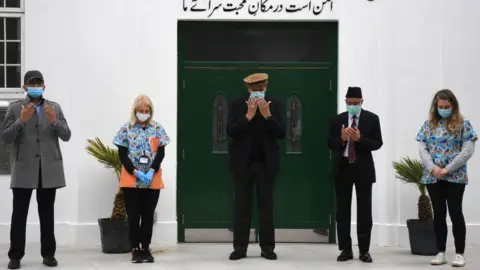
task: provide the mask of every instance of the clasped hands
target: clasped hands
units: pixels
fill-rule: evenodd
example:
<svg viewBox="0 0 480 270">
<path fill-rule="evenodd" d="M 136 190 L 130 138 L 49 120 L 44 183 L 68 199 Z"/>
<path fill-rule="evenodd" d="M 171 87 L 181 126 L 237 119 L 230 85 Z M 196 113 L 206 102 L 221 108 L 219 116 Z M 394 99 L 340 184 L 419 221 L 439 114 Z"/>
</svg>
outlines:
<svg viewBox="0 0 480 270">
<path fill-rule="evenodd" d="M 432 171 L 433 176 L 437 178 L 438 179 L 445 175 L 449 173 L 447 169 L 438 167 L 435 167 Z"/>
<path fill-rule="evenodd" d="M 270 108 L 269 108 L 271 101 L 266 102 L 266 100 L 262 98 L 263 99 L 250 99 L 246 102 L 248 106 L 248 110 L 246 116 L 249 122 L 256 114 L 257 110 L 257 108 L 259 109 L 262 116 L 266 119 L 271 116 Z"/>
<path fill-rule="evenodd" d="M 153 178 L 154 172 L 153 168 L 152 170 L 151 168 L 147 173 L 143 173 L 145 172 L 139 170 L 135 170 L 135 174 L 136 176 L 144 185 L 149 186 L 150 186 L 151 183 Z"/>
<path fill-rule="evenodd" d="M 343 142 L 345 142 L 350 139 L 356 142 L 358 142 L 360 139 L 360 131 L 358 128 L 354 128 L 348 127 L 346 129 L 344 125 L 342 125 L 341 136 Z"/>
</svg>

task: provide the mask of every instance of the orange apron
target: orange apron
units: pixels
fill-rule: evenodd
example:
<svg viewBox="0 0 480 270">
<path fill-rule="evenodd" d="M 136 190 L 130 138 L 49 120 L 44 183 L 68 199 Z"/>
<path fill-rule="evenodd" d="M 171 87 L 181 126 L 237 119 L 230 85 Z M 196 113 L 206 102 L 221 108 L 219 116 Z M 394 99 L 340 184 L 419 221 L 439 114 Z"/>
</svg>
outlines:
<svg viewBox="0 0 480 270">
<path fill-rule="evenodd" d="M 137 180 L 135 175 L 131 174 L 122 166 L 122 168 L 120 176 L 120 181 L 119 186 L 122 188 L 136 188 L 137 186 L 136 184 Z M 151 184 L 149 187 L 151 189 L 164 189 L 164 183 L 162 177 L 162 170 L 161 168 L 157 171 L 159 172 L 154 173 Z M 157 152 L 158 147 L 159 143 L 159 138 L 152 138 L 151 141 L 151 148 L 152 152 Z"/>
</svg>

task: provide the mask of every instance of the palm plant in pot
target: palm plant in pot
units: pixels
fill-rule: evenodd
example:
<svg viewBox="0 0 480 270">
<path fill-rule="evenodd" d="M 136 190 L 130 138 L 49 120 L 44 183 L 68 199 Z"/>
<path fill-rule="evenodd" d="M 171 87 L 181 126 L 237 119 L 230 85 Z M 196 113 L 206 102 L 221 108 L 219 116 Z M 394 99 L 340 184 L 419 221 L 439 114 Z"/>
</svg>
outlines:
<svg viewBox="0 0 480 270">
<path fill-rule="evenodd" d="M 433 214 L 431 202 L 427 194 L 427 190 L 426 185 L 420 182 L 423 174 L 423 165 L 421 161 L 417 159 L 412 159 L 408 157 L 404 157 L 398 162 L 393 161 L 393 167 L 396 173 L 396 177 L 406 183 L 416 185 L 420 193 L 418 201 L 418 219 L 408 219 L 407 224 L 409 235 L 411 253 L 415 255 L 437 255 L 436 240 L 434 231 Z"/>
<path fill-rule="evenodd" d="M 100 229 L 102 249 L 102 253 L 127 253 L 131 251 L 131 245 L 129 237 L 128 223 L 126 217 L 126 211 L 123 192 L 119 188 L 115 196 L 112 213 L 109 218 L 99 218 L 98 222 Z M 105 145 L 98 137 L 93 140 L 89 139 L 86 149 L 87 152 L 107 168 L 112 169 L 117 177 L 118 181 L 120 180 L 120 174 L 122 166 L 119 157 L 117 149 Z"/>
</svg>

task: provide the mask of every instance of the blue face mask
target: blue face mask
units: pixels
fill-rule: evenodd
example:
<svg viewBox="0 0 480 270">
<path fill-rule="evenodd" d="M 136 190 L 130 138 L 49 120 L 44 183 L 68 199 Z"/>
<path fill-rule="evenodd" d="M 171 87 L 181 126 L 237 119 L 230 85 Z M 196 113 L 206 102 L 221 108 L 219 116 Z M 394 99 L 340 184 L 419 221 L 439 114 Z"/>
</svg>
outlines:
<svg viewBox="0 0 480 270">
<path fill-rule="evenodd" d="M 347 105 L 347 111 L 349 115 L 355 115 L 359 114 L 361 109 L 361 105 Z"/>
<path fill-rule="evenodd" d="M 439 115 L 443 118 L 448 118 L 452 113 L 452 108 L 448 109 L 441 109 L 437 108 Z"/>
<path fill-rule="evenodd" d="M 44 91 L 42 87 L 28 87 L 27 90 L 28 97 L 29 96 L 34 99 L 38 99 L 38 98 L 42 97 Z"/>
<path fill-rule="evenodd" d="M 261 99 L 265 97 L 265 91 L 253 91 L 251 92 L 250 93 L 250 98 L 255 99 Z"/>
</svg>

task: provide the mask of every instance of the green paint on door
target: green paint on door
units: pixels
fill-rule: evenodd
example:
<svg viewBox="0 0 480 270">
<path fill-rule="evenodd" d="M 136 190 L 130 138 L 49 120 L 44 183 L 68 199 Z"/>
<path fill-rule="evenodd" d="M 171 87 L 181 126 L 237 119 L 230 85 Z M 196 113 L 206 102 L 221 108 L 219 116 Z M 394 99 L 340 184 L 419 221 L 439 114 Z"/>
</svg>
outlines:
<svg viewBox="0 0 480 270">
<path fill-rule="evenodd" d="M 283 103 L 284 114 L 287 124 L 287 139 L 279 142 L 282 150 L 281 172 L 277 178 L 275 204 L 276 228 L 293 229 L 333 229 L 332 221 L 334 205 L 333 188 L 330 176 L 331 165 L 329 152 L 326 147 L 327 135 L 327 125 L 332 109 L 336 106 L 331 97 L 337 94 L 331 89 L 333 71 L 329 65 L 313 64 L 229 63 L 197 63 L 186 64 L 182 73 L 182 87 L 179 97 L 179 147 L 180 151 L 178 177 L 178 208 L 184 222 L 180 228 L 230 228 L 232 223 L 232 184 L 231 175 L 227 167 L 227 158 L 228 140 L 225 131 L 228 106 L 231 100 L 247 91 L 241 79 L 247 75 L 256 72 L 266 72 L 270 76 L 268 92 Z"/>
<path fill-rule="evenodd" d="M 232 177 L 227 167 L 229 139 L 225 132 L 228 107 L 233 99 L 247 92 L 242 80 L 247 75 L 257 72 L 266 72 L 270 75 L 268 91 L 282 103 L 284 116 L 287 126 L 287 139 L 279 141 L 281 148 L 281 171 L 276 179 L 275 196 L 275 224 L 277 229 L 304 229 L 318 231 L 329 230 L 329 243 L 335 242 L 334 190 L 332 178 L 330 153 L 326 146 L 329 119 L 337 113 L 337 58 L 338 22 L 246 22 L 184 21 L 179 23 L 178 58 L 178 136 L 177 194 L 178 242 L 185 242 L 185 229 L 227 229 L 232 227 L 233 207 L 233 192 Z M 252 212 L 252 228 L 257 228 L 257 209 Z"/>
</svg>

